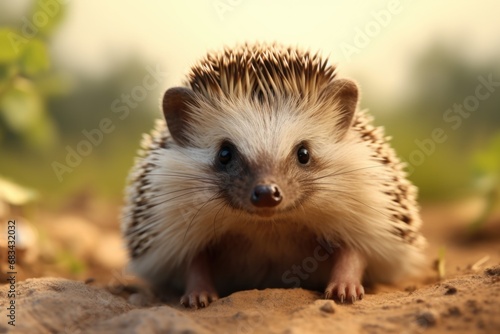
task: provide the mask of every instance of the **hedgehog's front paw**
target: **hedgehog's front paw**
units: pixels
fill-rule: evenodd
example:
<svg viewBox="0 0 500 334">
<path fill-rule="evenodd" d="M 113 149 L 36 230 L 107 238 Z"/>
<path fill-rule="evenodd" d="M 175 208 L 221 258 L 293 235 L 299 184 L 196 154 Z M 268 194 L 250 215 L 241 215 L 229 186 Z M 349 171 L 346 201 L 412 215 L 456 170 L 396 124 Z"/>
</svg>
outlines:
<svg viewBox="0 0 500 334">
<path fill-rule="evenodd" d="M 182 296 L 180 301 L 183 306 L 193 308 L 206 307 L 212 302 L 218 299 L 218 293 L 213 289 L 196 289 L 191 291 L 187 292 Z"/>
<path fill-rule="evenodd" d="M 353 303 L 357 300 L 363 299 L 364 293 L 364 288 L 360 282 L 352 282 L 343 280 L 345 281 L 331 281 L 325 290 L 325 299 L 335 299 L 343 303 L 345 301 L 349 301 Z"/>
<path fill-rule="evenodd" d="M 188 268 L 186 278 L 186 290 L 180 301 L 182 305 L 193 308 L 206 307 L 212 302 L 218 299 L 218 296 L 213 283 L 210 271 L 208 256 L 206 252 L 200 252 L 192 261 Z"/>
<path fill-rule="evenodd" d="M 361 300 L 364 295 L 364 289 L 361 283 L 365 267 L 365 261 L 362 255 L 354 250 L 347 247 L 342 247 L 335 250 L 333 265 L 328 284 L 325 293 L 325 299 L 335 299 L 343 303 L 345 301 L 349 301 L 353 303 L 357 300 Z"/>
</svg>

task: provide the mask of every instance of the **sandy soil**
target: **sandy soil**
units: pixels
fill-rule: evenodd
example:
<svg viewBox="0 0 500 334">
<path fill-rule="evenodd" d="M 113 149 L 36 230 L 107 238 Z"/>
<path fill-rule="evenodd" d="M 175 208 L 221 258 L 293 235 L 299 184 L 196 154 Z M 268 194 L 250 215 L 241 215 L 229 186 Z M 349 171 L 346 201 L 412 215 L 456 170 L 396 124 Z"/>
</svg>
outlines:
<svg viewBox="0 0 500 334">
<path fill-rule="evenodd" d="M 206 309 L 193 310 L 182 307 L 174 296 L 165 304 L 156 304 L 135 285 L 112 276 L 102 263 L 118 265 L 111 260 L 94 260 L 93 273 L 94 280 L 51 278 L 26 279 L 17 283 L 16 314 L 16 327 L 7 324 L 9 284 L 0 286 L 0 306 L 1 312 L 0 333 L 186 333 L 330 333 L 334 332 L 355 333 L 500 333 L 500 216 L 488 222 L 479 235 L 471 237 L 466 227 L 472 213 L 471 202 L 450 205 L 426 206 L 423 212 L 424 224 L 423 231 L 429 242 L 428 254 L 429 270 L 421 278 L 394 286 L 377 286 L 369 290 L 364 300 L 353 305 L 342 305 L 323 299 L 320 293 L 301 289 L 276 289 L 241 291 L 219 300 Z M 432 263 L 444 247 L 445 277 L 440 280 Z M 107 233 L 118 232 L 109 225 Z M 43 277 L 48 274 L 38 267 Z"/>
</svg>

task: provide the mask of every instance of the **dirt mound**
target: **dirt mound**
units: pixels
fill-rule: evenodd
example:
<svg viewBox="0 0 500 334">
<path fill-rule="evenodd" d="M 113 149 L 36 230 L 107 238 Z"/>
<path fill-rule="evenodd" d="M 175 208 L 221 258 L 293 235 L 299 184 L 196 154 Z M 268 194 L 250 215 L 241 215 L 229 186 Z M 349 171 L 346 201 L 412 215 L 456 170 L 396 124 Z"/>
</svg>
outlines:
<svg viewBox="0 0 500 334">
<path fill-rule="evenodd" d="M 91 286 L 82 282 L 56 278 L 29 279 L 18 284 L 15 314 L 15 327 L 8 325 L 5 320 L 0 325 L 0 332 L 27 333 L 253 333 L 328 333 L 340 331 L 344 333 L 398 333 L 437 332 L 470 333 L 475 332 L 500 333 L 500 266 L 494 266 L 476 274 L 464 274 L 442 282 L 425 286 L 411 291 L 397 291 L 393 288 L 387 288 L 374 294 L 367 294 L 364 300 L 353 305 L 340 305 L 328 300 L 322 300 L 320 293 L 299 289 L 276 289 L 241 291 L 219 300 L 206 309 L 192 310 L 183 308 L 175 302 L 166 305 L 142 307 L 135 306 L 126 299 L 111 293 L 105 288 Z M 8 284 L 0 288 L 0 308 L 5 311 L 9 306 Z"/>
</svg>

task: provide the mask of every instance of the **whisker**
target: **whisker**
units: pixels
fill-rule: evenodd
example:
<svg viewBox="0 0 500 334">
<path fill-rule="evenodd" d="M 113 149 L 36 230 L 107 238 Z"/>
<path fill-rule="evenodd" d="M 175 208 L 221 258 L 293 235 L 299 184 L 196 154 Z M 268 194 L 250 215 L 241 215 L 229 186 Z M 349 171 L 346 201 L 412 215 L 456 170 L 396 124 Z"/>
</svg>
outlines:
<svg viewBox="0 0 500 334">
<path fill-rule="evenodd" d="M 217 240 L 216 229 L 216 227 L 217 217 L 223 208 L 224 210 L 227 205 L 224 201 L 221 201 L 220 203 L 219 201 L 220 207 L 217 211 L 214 217 L 213 222 L 214 240 Z"/>
<path fill-rule="evenodd" d="M 193 188 L 191 189 L 182 189 L 163 194 L 161 194 L 151 198 L 152 200 L 157 199 L 165 195 L 168 195 L 182 191 L 186 191 L 186 192 L 180 195 L 165 199 L 156 203 L 153 203 L 150 205 L 155 206 L 161 205 L 163 204 L 181 197 L 186 196 L 197 193 L 199 192 L 200 188 Z M 132 209 L 130 212 L 125 215 L 122 215 L 122 218 L 129 218 L 136 214 L 135 213 Z M 203 190 L 209 190 L 210 188 L 209 189 L 208 187 Z"/>
<path fill-rule="evenodd" d="M 339 184 L 333 181 L 335 180 L 333 180 L 330 182 L 321 181 L 319 182 L 313 180 L 309 180 L 305 179 L 306 180 L 300 180 L 302 187 L 308 186 L 313 187 L 328 185 L 332 185 L 332 186 L 337 185 Z M 389 181 L 391 180 L 386 177 L 373 177 L 369 180 L 372 181 Z"/>
<path fill-rule="evenodd" d="M 175 177 L 181 179 L 195 180 L 204 181 L 210 182 L 215 184 L 218 180 L 209 177 L 197 176 L 192 174 L 172 173 L 149 173 L 148 175 L 156 176 Z"/>
<path fill-rule="evenodd" d="M 335 172 L 324 175 L 318 177 L 307 179 L 310 180 L 314 181 L 319 180 L 328 177 L 333 177 L 342 175 L 350 173 L 357 171 L 374 168 L 381 167 L 385 166 L 383 165 L 372 165 L 374 166 L 370 166 L 358 168 L 346 171 L 345 170 L 335 171 Z"/>
<path fill-rule="evenodd" d="M 180 195 L 172 197 L 157 203 L 154 204 L 156 205 L 160 205 L 176 199 L 193 194 L 199 193 L 199 189 L 195 189 L 195 190 L 190 191 L 186 193 L 184 193 Z"/>
<path fill-rule="evenodd" d="M 190 221 L 186 230 L 183 240 L 185 240 L 185 238 L 190 227 L 192 223 L 199 213 L 207 204 L 216 199 L 221 198 L 219 194 L 216 193 L 201 205 L 198 209 L 193 217 Z"/>
<path fill-rule="evenodd" d="M 161 197 L 175 193 L 182 192 L 180 191 L 195 190 L 208 190 L 215 189 L 214 187 L 204 186 L 194 186 L 192 187 L 188 187 L 180 189 L 169 191 L 170 192 L 161 193 L 154 197 L 155 198 Z"/>
<path fill-rule="evenodd" d="M 353 197 L 349 192 L 345 192 L 340 190 L 336 190 L 325 188 L 321 190 L 323 190 L 328 192 L 345 194 L 350 196 L 347 196 L 347 198 L 351 200 L 355 201 L 367 207 L 384 216 L 387 215 L 369 205 L 358 199 Z"/>
</svg>

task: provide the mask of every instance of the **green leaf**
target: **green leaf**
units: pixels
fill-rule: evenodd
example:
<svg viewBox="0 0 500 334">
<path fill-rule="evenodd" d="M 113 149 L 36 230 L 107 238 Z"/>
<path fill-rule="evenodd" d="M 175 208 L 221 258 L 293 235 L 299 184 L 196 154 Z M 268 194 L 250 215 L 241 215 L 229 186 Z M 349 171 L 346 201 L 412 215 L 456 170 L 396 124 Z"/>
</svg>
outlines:
<svg viewBox="0 0 500 334">
<path fill-rule="evenodd" d="M 14 62 L 20 55 L 28 41 L 23 37 L 15 32 L 14 30 L 7 28 L 0 28 L 0 64 L 6 64 Z"/>
<path fill-rule="evenodd" d="M 55 144 L 57 137 L 57 131 L 52 119 L 48 117 L 47 113 L 43 113 L 39 120 L 33 123 L 32 124 L 28 131 L 25 132 L 24 135 L 26 142 L 32 147 L 38 150 L 45 150 L 51 148 Z"/>
<path fill-rule="evenodd" d="M 74 89 L 75 83 L 72 77 L 62 73 L 53 73 L 51 72 L 45 75 L 40 76 L 33 80 L 39 92 L 44 96 L 57 96 L 66 95 L 70 93 Z"/>
<path fill-rule="evenodd" d="M 53 146 L 57 139 L 57 132 L 53 121 L 45 111 L 44 101 L 40 94 L 32 82 L 21 78 L 17 78 L 13 86 L 7 89 L 1 97 L 0 102 L 0 113 L 4 118 L 9 129 L 21 135 L 25 142 L 35 149 L 42 150 L 47 149 Z"/>
<path fill-rule="evenodd" d="M 476 153 L 473 159 L 473 167 L 474 171 L 480 175 L 498 175 L 500 171 L 500 132 L 497 132 L 491 139 L 487 146 Z"/>
<path fill-rule="evenodd" d="M 0 94 L 5 89 L 6 89 L 13 77 L 17 74 L 18 70 L 17 66 L 5 65 L 7 64 L 3 65 L 0 64 Z"/>
<path fill-rule="evenodd" d="M 21 61 L 21 68 L 22 72 L 29 76 L 33 76 L 49 69 L 50 62 L 46 45 L 42 41 L 38 39 L 34 39 L 29 42 L 24 51 Z"/>
<path fill-rule="evenodd" d="M 65 16 L 66 9 L 64 4 L 62 4 L 58 1 L 36 0 L 32 9 L 32 13 L 29 17 L 32 24 L 36 26 L 36 27 L 42 35 L 47 36 L 51 35 L 55 30 Z"/>
<path fill-rule="evenodd" d="M 15 132 L 22 133 L 33 127 L 33 124 L 39 120 L 43 112 L 43 101 L 31 83 L 27 80 L 18 78 L 15 82 L 13 86 L 8 88 L 3 94 L 0 100 L 0 112 L 4 118 L 9 128 Z"/>
</svg>

